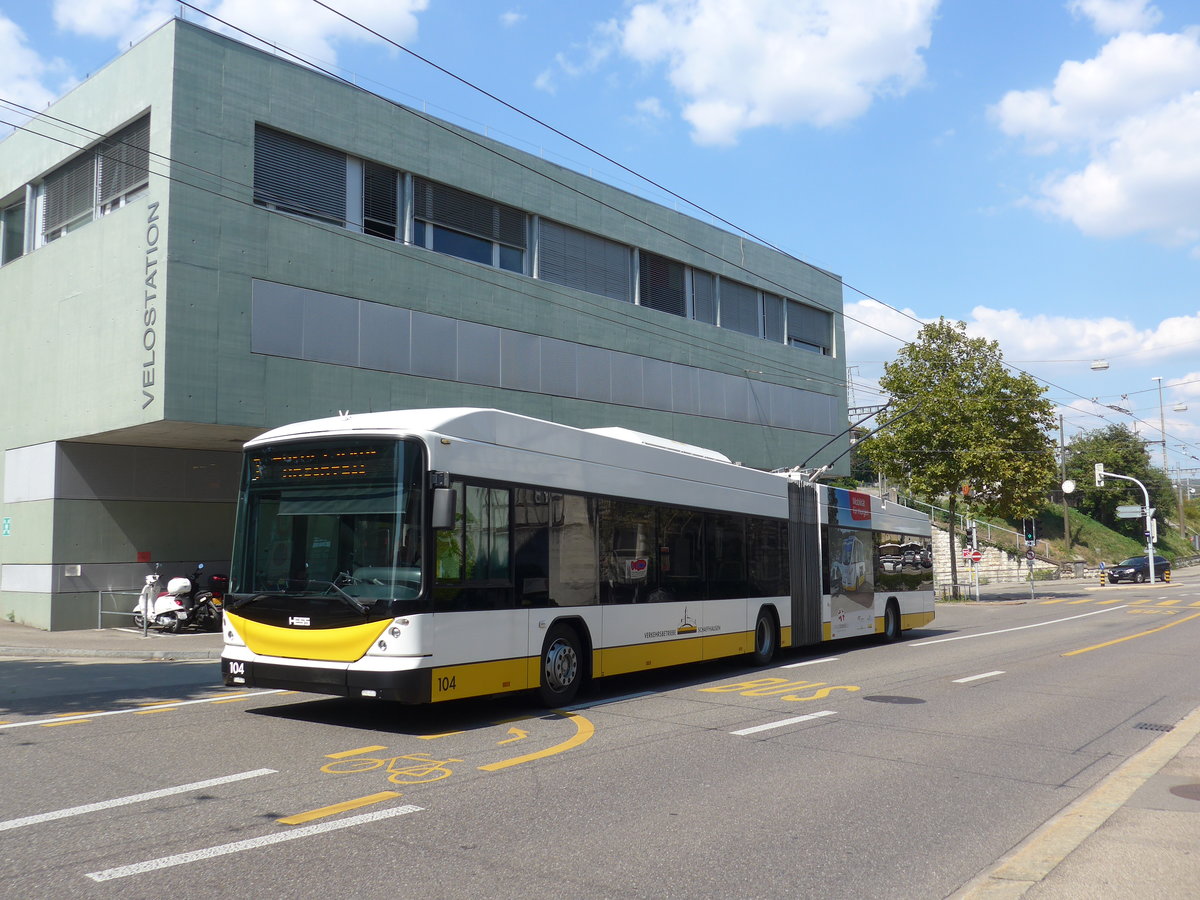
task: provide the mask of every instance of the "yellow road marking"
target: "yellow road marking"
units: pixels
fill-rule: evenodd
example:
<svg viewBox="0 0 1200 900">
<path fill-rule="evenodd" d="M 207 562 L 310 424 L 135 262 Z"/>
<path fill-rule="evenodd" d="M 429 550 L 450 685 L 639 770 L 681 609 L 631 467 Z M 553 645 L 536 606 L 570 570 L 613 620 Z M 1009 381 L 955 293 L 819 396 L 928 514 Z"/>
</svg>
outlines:
<svg viewBox="0 0 1200 900">
<path fill-rule="evenodd" d="M 41 727 L 56 727 L 64 725 L 83 723 L 90 723 L 91 720 L 86 718 L 74 718 L 69 720 L 53 722 L 42 723 Z"/>
<path fill-rule="evenodd" d="M 453 731 L 444 733 L 428 735 L 418 735 L 418 738 L 424 740 L 431 740 L 463 734 L 466 732 L 464 731 Z"/>
<path fill-rule="evenodd" d="M 1092 602 L 1092 598 L 1088 597 L 1083 599 L 1070 601 L 1068 605 L 1075 605 Z M 1108 601 L 1111 602 L 1116 602 L 1114 601 Z"/>
<path fill-rule="evenodd" d="M 1195 602 L 1189 605 L 1190 608 L 1200 608 L 1200 601 Z"/>
<path fill-rule="evenodd" d="M 278 823 L 286 825 L 295 825 L 381 802 L 385 800 L 402 796 L 399 792 L 385 791 L 379 793 L 348 801 L 324 807 L 292 816 L 276 819 Z"/>
<path fill-rule="evenodd" d="M 1114 599 L 1106 600 L 1097 602 L 1097 605 L 1109 605 L 1121 602 L 1121 598 L 1116 598 Z"/>
<path fill-rule="evenodd" d="M 1156 598 L 1147 598 L 1130 602 L 1129 605 L 1133 606 L 1138 605 L 1146 604 L 1151 602 Z"/>
<path fill-rule="evenodd" d="M 1168 600 L 1158 603 L 1157 606 L 1162 607 L 1174 606 L 1182 602 L 1179 598 L 1174 600 Z"/>
<path fill-rule="evenodd" d="M 374 745 L 340 752 L 326 755 L 326 758 L 337 759 L 341 759 L 376 751 L 388 749 L 383 745 Z"/>
<path fill-rule="evenodd" d="M 576 727 L 576 734 L 568 740 L 547 749 L 516 758 L 478 767 L 481 771 L 495 771 L 527 762 L 555 755 L 581 745 L 590 739 L 594 733 L 594 725 L 587 719 L 575 713 L 555 711 L 557 715 L 570 719 Z"/>
<path fill-rule="evenodd" d="M 245 700 L 251 699 L 256 695 L 252 694 L 245 694 L 243 695 L 238 695 L 222 699 L 211 701 L 214 703 L 224 703 L 239 702 Z"/>
<path fill-rule="evenodd" d="M 140 710 L 135 711 L 135 714 L 142 715 L 150 715 L 172 710 L 176 707 L 160 707 L 160 708 Z"/>
<path fill-rule="evenodd" d="M 1071 651 L 1061 654 L 1064 656 L 1071 656 L 1111 646 L 1128 640 L 1153 634 L 1182 623 L 1193 619 L 1200 618 L 1200 612 L 1192 615 L 1179 619 L 1153 629 L 1092 646 Z"/>
<path fill-rule="evenodd" d="M 1057 599 L 1053 599 L 1040 601 L 1040 605 L 1050 605 L 1067 602 L 1069 598 L 1059 598 Z"/>
</svg>

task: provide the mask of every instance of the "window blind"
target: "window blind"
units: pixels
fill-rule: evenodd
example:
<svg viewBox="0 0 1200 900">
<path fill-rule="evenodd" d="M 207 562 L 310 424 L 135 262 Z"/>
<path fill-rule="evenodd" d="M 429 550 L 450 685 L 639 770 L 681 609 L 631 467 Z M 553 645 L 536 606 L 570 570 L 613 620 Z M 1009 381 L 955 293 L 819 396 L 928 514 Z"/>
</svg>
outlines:
<svg viewBox="0 0 1200 900">
<path fill-rule="evenodd" d="M 554 283 L 628 302 L 632 301 L 632 251 L 630 247 L 547 220 L 541 219 L 539 230 L 539 268 L 538 277 Z"/>
<path fill-rule="evenodd" d="M 99 205 L 104 205 L 148 182 L 149 140 L 150 115 L 146 115 L 103 141 L 100 146 L 98 155 L 99 175 Z"/>
<path fill-rule="evenodd" d="M 687 317 L 685 273 L 684 264 L 644 251 L 639 251 L 639 292 L 638 296 L 640 305 L 682 317 Z"/>
<path fill-rule="evenodd" d="M 256 126 L 255 143 L 254 197 L 256 202 L 268 204 L 286 211 L 329 220 L 343 224 L 346 217 L 346 158 L 344 153 L 262 126 Z"/>
<path fill-rule="evenodd" d="M 470 193 L 419 177 L 414 177 L 413 184 L 415 218 L 485 239 L 524 249 L 527 244 L 525 215 L 522 211 Z"/>
</svg>

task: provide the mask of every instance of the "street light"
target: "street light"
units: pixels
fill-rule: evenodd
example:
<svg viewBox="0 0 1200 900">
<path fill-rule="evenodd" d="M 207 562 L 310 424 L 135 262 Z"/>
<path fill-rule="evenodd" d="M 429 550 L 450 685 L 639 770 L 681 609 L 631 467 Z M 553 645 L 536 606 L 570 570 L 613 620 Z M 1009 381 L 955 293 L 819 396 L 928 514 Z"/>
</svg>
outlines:
<svg viewBox="0 0 1200 900">
<path fill-rule="evenodd" d="M 1092 362 L 1090 368 L 1095 371 L 1101 371 L 1106 370 L 1110 367 L 1108 361 L 1103 359 L 1097 359 Z"/>
</svg>

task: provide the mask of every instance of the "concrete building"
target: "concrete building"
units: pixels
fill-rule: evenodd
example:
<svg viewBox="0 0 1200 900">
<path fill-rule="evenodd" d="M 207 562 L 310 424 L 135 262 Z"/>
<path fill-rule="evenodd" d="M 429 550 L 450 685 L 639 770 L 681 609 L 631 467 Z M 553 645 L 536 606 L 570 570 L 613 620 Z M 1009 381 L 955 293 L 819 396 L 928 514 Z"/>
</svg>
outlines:
<svg viewBox="0 0 1200 900">
<path fill-rule="evenodd" d="M 48 629 L 95 627 L 99 591 L 137 589 L 151 561 L 182 575 L 200 560 L 219 572 L 229 556 L 241 441 L 280 423 L 350 411 L 436 406 L 491 406 L 584 427 L 621 426 L 719 450 L 746 465 L 768 468 L 797 464 L 846 428 L 841 282 L 836 276 L 690 217 L 178 19 L 159 29 L 0 142 L 0 332 L 3 501 L 0 505 L 0 616 Z M 817 463 L 847 448 L 840 436 Z"/>
</svg>

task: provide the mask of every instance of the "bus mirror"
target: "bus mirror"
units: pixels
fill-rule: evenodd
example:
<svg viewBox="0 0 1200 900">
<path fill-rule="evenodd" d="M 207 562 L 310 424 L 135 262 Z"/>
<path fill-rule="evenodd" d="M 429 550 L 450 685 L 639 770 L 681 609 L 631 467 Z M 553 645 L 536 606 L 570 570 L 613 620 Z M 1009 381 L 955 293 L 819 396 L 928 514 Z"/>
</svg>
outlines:
<svg viewBox="0 0 1200 900">
<path fill-rule="evenodd" d="M 432 511 L 432 528 L 437 529 L 449 529 L 454 527 L 455 521 L 456 492 L 453 488 L 439 487 L 433 490 Z"/>
</svg>

